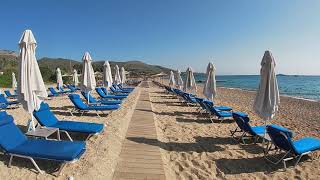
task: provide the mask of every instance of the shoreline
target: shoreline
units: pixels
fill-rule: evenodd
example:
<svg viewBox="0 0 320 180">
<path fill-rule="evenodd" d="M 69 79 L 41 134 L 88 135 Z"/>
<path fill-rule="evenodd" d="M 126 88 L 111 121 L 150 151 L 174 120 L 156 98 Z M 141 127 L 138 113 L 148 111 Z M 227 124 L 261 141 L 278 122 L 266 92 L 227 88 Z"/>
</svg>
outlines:
<svg viewBox="0 0 320 180">
<path fill-rule="evenodd" d="M 293 96 L 289 95 L 280 93 L 280 97 L 292 98 L 294 99 L 307 101 L 312 102 L 320 103 L 320 98 L 319 100 L 304 98 L 305 97 Z M 228 87 L 227 87 L 220 86 L 216 88 L 220 88 L 233 90 L 237 90 L 249 92 L 255 93 L 257 90 L 244 89 L 238 88 L 234 88 Z M 201 86 L 203 86 L 202 84 Z"/>
</svg>

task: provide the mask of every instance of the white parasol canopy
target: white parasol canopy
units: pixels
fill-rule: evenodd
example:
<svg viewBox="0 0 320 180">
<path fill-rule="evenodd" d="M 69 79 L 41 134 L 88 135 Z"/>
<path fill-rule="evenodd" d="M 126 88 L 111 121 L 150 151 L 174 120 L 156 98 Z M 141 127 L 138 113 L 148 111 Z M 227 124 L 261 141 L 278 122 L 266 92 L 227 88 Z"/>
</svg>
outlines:
<svg viewBox="0 0 320 180">
<path fill-rule="evenodd" d="M 187 92 L 196 92 L 197 90 L 197 88 L 193 73 L 192 69 L 190 68 L 192 67 L 188 67 L 186 73 L 186 80 L 184 86 L 184 91 Z"/>
<path fill-rule="evenodd" d="M 15 89 L 17 88 L 17 83 L 16 79 L 15 74 L 16 73 L 12 72 L 12 88 Z"/>
<path fill-rule="evenodd" d="M 19 75 L 17 91 L 18 99 L 21 104 L 22 104 L 23 108 L 31 114 L 32 129 L 34 129 L 33 115 L 32 114 L 34 110 L 39 110 L 41 104 L 44 99 L 48 96 L 38 64 L 36 59 L 35 52 L 36 47 L 37 43 L 35 39 L 31 30 L 25 30 L 19 42 L 20 51 L 19 58 Z"/>
<path fill-rule="evenodd" d="M 174 74 L 171 70 L 170 72 L 169 85 L 170 87 L 174 87 L 176 84 Z"/>
<path fill-rule="evenodd" d="M 179 69 L 178 68 L 176 75 L 176 86 L 178 89 L 182 89 L 183 85 L 183 81 L 181 77 L 181 73 Z"/>
<path fill-rule="evenodd" d="M 271 120 L 275 114 L 278 110 L 278 107 L 280 103 L 279 92 L 278 87 L 275 70 L 275 65 L 276 67 L 275 61 L 270 51 L 266 51 L 263 57 L 261 64 L 260 77 L 261 77 L 260 82 L 259 89 L 258 89 L 253 108 L 254 108 L 255 111 L 262 119 L 267 120 Z"/>
<path fill-rule="evenodd" d="M 59 89 L 63 86 L 63 83 L 62 76 L 60 68 L 57 68 L 56 72 L 57 86 Z"/>
<path fill-rule="evenodd" d="M 115 68 L 115 74 L 114 81 L 116 84 L 120 84 L 121 83 L 121 79 L 118 65 L 116 65 Z"/>
<path fill-rule="evenodd" d="M 121 74 L 120 72 L 121 76 L 121 83 L 124 84 L 125 84 L 126 80 L 126 72 L 123 66 L 121 69 Z"/>
<path fill-rule="evenodd" d="M 207 77 L 206 80 L 203 90 L 203 92 L 204 96 L 213 101 L 216 95 L 216 87 L 215 70 L 216 70 L 213 64 L 211 63 L 209 63 L 207 67 L 206 76 Z"/>
<path fill-rule="evenodd" d="M 73 82 L 75 86 L 78 86 L 79 82 L 77 70 L 75 68 L 73 71 Z"/>
<path fill-rule="evenodd" d="M 92 64 L 92 59 L 89 53 L 87 52 L 86 51 L 82 58 L 83 62 L 83 67 L 81 79 L 81 87 L 82 91 L 89 92 L 95 89 L 96 85 L 96 80 L 94 75 L 94 71 L 91 62 Z"/>
<path fill-rule="evenodd" d="M 108 61 L 105 61 L 104 65 L 102 66 L 104 67 L 103 70 L 103 83 L 105 87 L 109 87 L 111 86 L 113 81 L 112 79 L 112 75 L 110 65 Z"/>
</svg>

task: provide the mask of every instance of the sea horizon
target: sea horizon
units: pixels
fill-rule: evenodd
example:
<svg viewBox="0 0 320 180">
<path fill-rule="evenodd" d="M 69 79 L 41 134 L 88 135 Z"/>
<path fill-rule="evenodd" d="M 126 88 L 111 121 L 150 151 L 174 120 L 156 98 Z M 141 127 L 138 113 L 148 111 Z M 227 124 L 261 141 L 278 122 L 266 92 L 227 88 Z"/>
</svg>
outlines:
<svg viewBox="0 0 320 180">
<path fill-rule="evenodd" d="M 314 101 L 320 101 L 320 75 L 278 75 L 277 77 L 279 88 L 280 95 L 285 96 L 301 99 L 309 100 Z M 260 79 L 260 75 L 217 75 L 216 78 L 218 87 L 231 88 L 239 89 L 244 90 L 253 91 L 257 90 L 259 85 Z M 196 73 L 195 78 L 196 82 L 201 84 L 205 82 L 206 78 L 205 74 L 200 74 Z"/>
</svg>

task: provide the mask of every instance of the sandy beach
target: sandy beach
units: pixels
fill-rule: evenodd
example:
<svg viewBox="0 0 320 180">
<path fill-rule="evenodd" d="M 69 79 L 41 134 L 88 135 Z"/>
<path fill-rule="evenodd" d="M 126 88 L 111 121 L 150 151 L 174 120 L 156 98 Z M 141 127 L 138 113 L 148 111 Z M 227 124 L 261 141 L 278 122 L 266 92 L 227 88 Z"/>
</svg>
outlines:
<svg viewBox="0 0 320 180">
<path fill-rule="evenodd" d="M 71 177 L 75 179 L 89 179 L 94 177 L 94 179 L 111 179 L 121 150 L 121 143 L 125 136 L 131 117 L 134 108 L 136 104 L 136 99 L 140 92 L 139 87 L 137 87 L 134 92 L 131 93 L 129 97 L 124 100 L 120 109 L 98 118 L 95 113 L 82 116 L 71 116 L 68 110 L 73 106 L 71 102 L 67 96 L 57 97 L 45 101 L 50 105 L 51 109 L 57 116 L 60 119 L 88 122 L 102 123 L 106 125 L 103 133 L 92 137 L 86 142 L 86 151 L 79 161 L 70 164 L 63 168 L 60 176 L 57 176 L 56 169 L 60 167 L 60 164 L 53 161 L 40 160 L 36 160 L 40 168 L 46 172 L 43 174 L 38 174 L 30 161 L 25 159 L 18 158 L 14 158 L 11 168 L 7 167 L 9 160 L 9 156 L 2 154 L 0 156 L 0 179 L 67 179 Z M 13 116 L 17 125 L 25 132 L 27 121 L 31 116 L 20 106 L 19 108 L 6 111 Z M 85 140 L 87 135 L 74 133 L 70 134 L 73 140 Z M 62 139 L 67 140 L 67 137 L 62 135 Z M 98 97 L 97 93 L 92 95 Z"/>
<path fill-rule="evenodd" d="M 157 140 L 153 139 L 151 142 L 157 141 L 153 145 L 159 146 L 167 179 L 288 179 L 319 179 L 320 175 L 319 171 L 320 165 L 319 161 L 304 157 L 302 161 L 295 169 L 290 162 L 289 168 L 284 171 L 282 164 L 275 166 L 265 161 L 263 157 L 263 150 L 261 144 L 251 144 L 243 145 L 231 138 L 230 133 L 236 126 L 233 120 L 226 120 L 222 123 L 212 123 L 204 116 L 199 114 L 196 107 L 189 107 L 181 103 L 175 96 L 167 94 L 164 90 L 150 82 L 149 94 L 157 132 Z M 0 170 L 0 179 L 67 179 L 71 177 L 75 179 L 112 179 L 119 157 L 123 141 L 140 93 L 143 87 L 137 87 L 122 104 L 122 108 L 100 119 L 94 113 L 81 117 L 71 116 L 68 110 L 72 105 L 67 96 L 53 98 L 47 101 L 55 114 L 62 119 L 102 123 L 106 126 L 104 132 L 97 136 L 92 137 L 86 142 L 87 150 L 80 160 L 65 167 L 62 171 L 60 176 L 56 176 L 55 171 L 60 165 L 52 161 L 36 160 L 45 174 L 38 174 L 29 160 L 15 158 L 11 168 L 6 167 L 10 157 L 1 153 Z M 295 139 L 306 136 L 314 136 L 319 138 L 319 103 L 287 97 L 281 97 L 280 111 L 272 122 L 287 127 L 293 131 Z M 262 125 L 263 123 L 251 109 L 255 93 L 236 89 L 218 88 L 218 94 L 215 104 L 233 107 L 234 111 L 242 111 L 249 114 L 253 125 Z M 24 132 L 29 115 L 21 108 L 6 111 L 15 118 L 15 122 Z M 76 140 L 83 140 L 87 137 L 82 134 L 70 134 Z M 320 155 L 316 153 L 309 157 L 315 158 Z M 62 136 L 66 141 L 68 137 Z M 197 92 L 201 92 L 200 86 Z"/>
<path fill-rule="evenodd" d="M 232 120 L 221 123 L 212 123 L 205 117 L 200 115 L 197 111 L 197 107 L 189 107 L 180 103 L 174 96 L 166 94 L 164 90 L 154 85 L 150 95 L 155 116 L 162 155 L 167 173 L 168 179 L 270 179 L 319 179 L 320 175 L 319 171 L 320 165 L 319 161 L 306 158 L 295 168 L 291 166 L 285 171 L 282 164 L 275 166 L 265 161 L 263 155 L 263 149 L 261 145 L 250 144 L 246 145 L 240 144 L 230 137 L 230 130 L 236 129 L 236 125 Z M 319 137 L 319 116 L 320 104 L 316 102 L 296 99 L 288 97 L 281 97 L 280 111 L 271 123 L 275 123 L 291 129 L 294 133 L 295 139 L 306 136 L 310 136 Z M 263 123 L 255 114 L 252 109 L 252 105 L 255 94 L 256 93 L 237 89 L 218 88 L 218 95 L 215 101 L 217 105 L 224 105 L 232 107 L 236 111 L 243 111 L 250 115 L 252 125 L 263 125 Z M 310 156 L 315 158 L 320 155 L 315 153 Z M 198 87 L 198 92 L 201 92 L 202 87 Z M 201 93 L 197 94 L 202 97 Z"/>
</svg>

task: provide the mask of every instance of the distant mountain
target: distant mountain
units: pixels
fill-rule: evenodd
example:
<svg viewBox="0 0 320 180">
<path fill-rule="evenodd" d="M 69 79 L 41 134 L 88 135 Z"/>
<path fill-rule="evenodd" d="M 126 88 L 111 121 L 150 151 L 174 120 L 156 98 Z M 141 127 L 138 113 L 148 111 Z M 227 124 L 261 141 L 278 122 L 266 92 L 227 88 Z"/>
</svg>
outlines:
<svg viewBox="0 0 320 180">
<path fill-rule="evenodd" d="M 162 72 L 168 73 L 172 70 L 171 69 L 156 65 L 151 65 L 144 63 L 140 61 L 131 61 L 123 62 L 109 61 L 112 71 L 117 64 L 119 68 L 124 67 L 126 71 L 128 71 L 130 76 L 147 76 L 155 74 Z M 50 58 L 44 57 L 46 58 L 40 58 L 38 62 L 40 67 L 46 67 L 51 69 L 55 69 L 59 67 L 62 71 L 67 72 L 72 72 L 69 70 L 77 69 L 80 73 L 82 69 L 82 63 L 78 61 L 68 59 L 58 58 Z M 93 61 L 93 67 L 95 71 L 103 72 L 103 65 L 105 61 Z"/>
<path fill-rule="evenodd" d="M 44 57 L 40 59 L 39 58 L 38 62 L 44 81 L 55 81 L 55 72 L 56 68 L 60 68 L 63 74 L 67 73 L 71 73 L 75 68 L 78 72 L 82 72 L 82 62 L 74 60 L 62 58 L 54 58 Z M 162 72 L 169 74 L 172 69 L 171 69 L 157 65 L 152 65 L 139 61 L 131 61 L 123 62 L 109 61 L 112 71 L 117 64 L 119 68 L 124 67 L 127 72 L 129 72 L 129 76 L 134 77 L 150 76 Z M 0 70 L 6 74 L 11 74 L 11 72 L 17 72 L 18 68 L 18 55 L 16 52 L 7 50 L 0 50 Z M 104 61 L 94 60 L 93 63 L 93 67 L 95 71 L 103 72 L 103 67 Z"/>
</svg>

